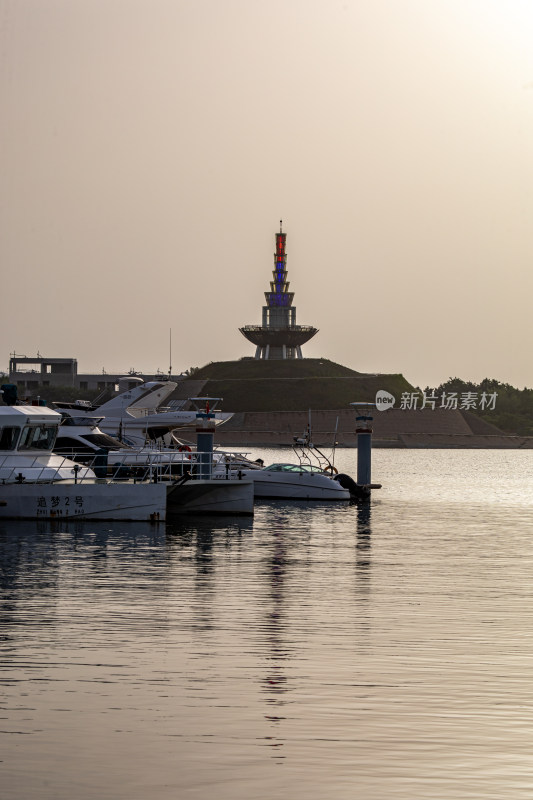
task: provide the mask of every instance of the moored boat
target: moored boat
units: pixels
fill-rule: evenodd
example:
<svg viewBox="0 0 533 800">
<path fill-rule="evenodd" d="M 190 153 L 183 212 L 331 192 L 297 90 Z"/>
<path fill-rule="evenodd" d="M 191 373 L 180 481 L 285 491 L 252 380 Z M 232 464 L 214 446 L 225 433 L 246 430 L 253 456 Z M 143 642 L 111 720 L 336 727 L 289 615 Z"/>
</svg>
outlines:
<svg viewBox="0 0 533 800">
<path fill-rule="evenodd" d="M 166 487 L 155 482 L 133 483 L 114 482 L 98 478 L 92 468 L 55 454 L 53 450 L 61 420 L 60 414 L 46 407 L 38 406 L 13 405 L 0 407 L 0 518 L 31 519 L 54 518 L 85 518 L 115 520 L 164 520 L 166 515 Z"/>
<path fill-rule="evenodd" d="M 151 381 L 116 395 L 104 404 L 98 405 L 80 401 L 70 402 L 54 401 L 54 407 L 65 415 L 78 418 L 99 416 L 100 420 L 100 427 L 103 432 L 135 446 L 143 446 L 148 442 L 163 441 L 168 444 L 171 438 L 171 431 L 192 425 L 196 419 L 196 412 L 172 408 L 163 404 L 178 385 L 171 381 Z M 218 425 L 230 419 L 233 413 L 217 411 L 214 415 L 214 424 Z"/>
<path fill-rule="evenodd" d="M 269 498 L 328 501 L 349 501 L 351 497 L 349 489 L 345 488 L 328 473 L 320 468 L 309 464 L 275 463 L 260 469 L 242 470 L 242 477 L 253 480 L 254 490 L 254 497 L 259 498 Z"/>
</svg>

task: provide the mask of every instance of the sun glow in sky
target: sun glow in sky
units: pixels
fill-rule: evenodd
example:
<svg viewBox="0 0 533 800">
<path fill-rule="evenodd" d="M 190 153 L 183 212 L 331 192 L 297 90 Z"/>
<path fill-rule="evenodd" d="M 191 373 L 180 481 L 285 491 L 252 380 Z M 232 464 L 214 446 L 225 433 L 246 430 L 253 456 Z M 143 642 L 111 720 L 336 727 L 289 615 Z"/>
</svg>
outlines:
<svg viewBox="0 0 533 800">
<path fill-rule="evenodd" d="M 303 355 L 328 358 L 364 372 L 401 372 L 415 385 L 433 385 L 455 375 L 476 381 L 489 376 L 521 386 L 533 386 L 531 301 L 533 294 L 533 4 L 520 0 L 277 0 L 267 4 L 248 0 L 76 0 L 5 0 L 0 5 L 0 88 L 3 113 L 0 200 L 2 295 L 0 366 L 7 367 L 9 352 L 78 358 L 80 371 L 167 370 L 169 332 L 172 328 L 174 370 L 253 355 L 253 348 L 237 330 L 243 324 L 259 324 L 273 266 L 274 234 L 282 217 L 287 234 L 288 274 L 300 323 L 320 328 Z"/>
</svg>

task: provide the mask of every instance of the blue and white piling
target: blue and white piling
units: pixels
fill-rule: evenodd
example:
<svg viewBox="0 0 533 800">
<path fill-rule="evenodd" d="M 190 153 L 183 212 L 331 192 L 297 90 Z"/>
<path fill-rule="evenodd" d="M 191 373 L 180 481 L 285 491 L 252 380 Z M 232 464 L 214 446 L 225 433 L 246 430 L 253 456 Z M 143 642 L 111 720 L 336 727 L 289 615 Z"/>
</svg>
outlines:
<svg viewBox="0 0 533 800">
<path fill-rule="evenodd" d="M 203 479 L 212 479 L 212 473 L 215 427 L 215 409 L 222 398 L 202 397 L 200 398 L 190 398 L 197 410 L 196 419 L 197 459 L 199 477 Z"/>
<path fill-rule="evenodd" d="M 373 484 L 371 479 L 372 463 L 372 439 L 373 429 L 372 425 L 373 421 L 372 410 L 375 406 L 373 403 L 366 403 L 356 402 L 351 404 L 357 412 L 356 421 L 357 465 L 357 486 L 362 499 L 370 499 L 371 489 L 381 488 L 381 484 Z"/>
</svg>

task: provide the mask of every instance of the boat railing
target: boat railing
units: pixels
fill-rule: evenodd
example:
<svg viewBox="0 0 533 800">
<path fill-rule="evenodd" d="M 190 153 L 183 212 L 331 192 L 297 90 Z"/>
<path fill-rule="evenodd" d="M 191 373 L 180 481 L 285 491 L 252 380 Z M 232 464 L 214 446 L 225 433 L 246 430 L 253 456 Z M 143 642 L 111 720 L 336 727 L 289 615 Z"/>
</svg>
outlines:
<svg viewBox="0 0 533 800">
<path fill-rule="evenodd" d="M 43 463 L 42 453 L 30 459 L 29 454 L 24 454 L 24 459 L 16 458 L 10 463 L 11 459 L 0 459 L 0 483 L 55 483 L 67 480 L 76 484 L 100 482 L 128 482 L 139 483 L 170 482 L 206 479 L 240 479 L 242 470 L 250 468 L 255 464 L 239 454 L 222 451 L 204 453 L 195 451 L 167 452 L 155 450 L 130 456 L 129 460 L 122 457 L 120 451 L 91 454 L 71 452 L 55 455 L 53 462 Z"/>
<path fill-rule="evenodd" d="M 90 464 L 75 463 L 68 457 L 57 456 L 50 462 L 47 458 L 43 464 L 43 454 L 36 455 L 32 458 L 27 452 L 21 459 L 21 453 L 16 453 L 11 457 L 0 459 L 0 484 L 15 483 L 52 483 L 62 480 L 71 480 L 75 483 L 88 482 L 94 482 L 95 476 Z"/>
</svg>

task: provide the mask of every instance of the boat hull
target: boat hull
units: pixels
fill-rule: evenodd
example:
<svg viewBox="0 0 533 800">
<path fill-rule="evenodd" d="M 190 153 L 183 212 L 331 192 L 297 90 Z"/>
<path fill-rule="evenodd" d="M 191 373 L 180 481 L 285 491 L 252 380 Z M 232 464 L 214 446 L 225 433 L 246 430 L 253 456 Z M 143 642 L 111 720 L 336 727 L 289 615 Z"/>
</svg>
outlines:
<svg viewBox="0 0 533 800">
<path fill-rule="evenodd" d="M 142 484 L 126 483 L 122 484 L 101 482 L 76 484 L 61 481 L 57 483 L 37 484 L 24 483 L 0 485 L 0 518 L 17 519 L 85 519 L 144 521 L 166 520 L 166 487 L 161 484 Z"/>
<path fill-rule="evenodd" d="M 199 479 L 175 484 L 168 487 L 167 506 L 168 515 L 177 514 L 249 515 L 253 514 L 254 491 L 252 480 L 242 480 Z"/>
<path fill-rule="evenodd" d="M 337 482 L 325 475 L 294 472 L 290 473 L 269 472 L 268 470 L 243 471 L 243 477 L 253 480 L 254 490 L 254 497 L 259 498 L 330 501 L 350 501 L 350 492 L 339 485 Z"/>
</svg>

